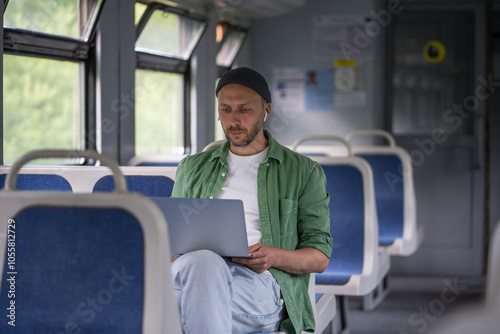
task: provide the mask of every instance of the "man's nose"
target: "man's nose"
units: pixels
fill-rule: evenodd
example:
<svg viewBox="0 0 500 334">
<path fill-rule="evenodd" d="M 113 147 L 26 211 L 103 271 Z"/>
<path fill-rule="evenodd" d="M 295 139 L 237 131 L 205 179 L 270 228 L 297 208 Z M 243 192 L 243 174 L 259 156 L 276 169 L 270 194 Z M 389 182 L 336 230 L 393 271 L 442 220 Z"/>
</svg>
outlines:
<svg viewBox="0 0 500 334">
<path fill-rule="evenodd" d="M 230 116 L 230 124 L 234 126 L 235 125 L 239 125 L 241 123 L 240 116 L 238 112 L 232 112 Z"/>
</svg>

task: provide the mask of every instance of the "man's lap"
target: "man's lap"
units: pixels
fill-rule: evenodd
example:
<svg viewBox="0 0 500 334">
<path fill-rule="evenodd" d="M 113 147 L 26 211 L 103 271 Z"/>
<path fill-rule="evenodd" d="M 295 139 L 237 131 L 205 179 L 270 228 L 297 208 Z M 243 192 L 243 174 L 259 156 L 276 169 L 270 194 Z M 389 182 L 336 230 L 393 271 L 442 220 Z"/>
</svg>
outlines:
<svg viewBox="0 0 500 334">
<path fill-rule="evenodd" d="M 209 251 L 198 251 L 181 256 L 175 260 L 172 266 L 172 272 L 177 295 L 190 292 L 184 290 L 179 278 L 187 273 L 199 275 L 199 284 L 207 284 L 206 289 L 210 289 L 212 284 L 219 284 L 219 279 L 214 281 L 211 277 L 232 277 L 232 282 L 230 280 L 232 324 L 233 333 L 267 332 L 276 330 L 285 313 L 283 302 L 281 297 L 279 285 L 269 271 L 259 274 L 246 267 L 225 259 L 221 262 L 221 257 Z M 228 284 L 222 280 L 220 284 Z M 201 268 L 191 268 L 195 266 Z M 214 303 L 219 302 L 214 299 Z"/>
</svg>

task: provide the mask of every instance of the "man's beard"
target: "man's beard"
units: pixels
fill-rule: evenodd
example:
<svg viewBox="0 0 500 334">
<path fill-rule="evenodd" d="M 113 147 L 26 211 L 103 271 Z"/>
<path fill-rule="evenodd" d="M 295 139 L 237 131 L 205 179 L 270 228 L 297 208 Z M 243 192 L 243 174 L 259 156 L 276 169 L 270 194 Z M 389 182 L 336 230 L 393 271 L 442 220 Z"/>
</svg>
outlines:
<svg viewBox="0 0 500 334">
<path fill-rule="evenodd" d="M 232 126 L 228 128 L 224 131 L 225 133 L 226 138 L 230 143 L 232 146 L 239 147 L 244 147 L 248 145 L 253 142 L 259 133 L 262 128 L 262 126 L 261 122 L 259 122 L 253 127 L 252 128 L 250 132 L 246 131 L 245 130 L 240 128 L 236 128 Z M 228 133 L 234 131 L 239 132 L 243 132 L 242 136 L 246 134 L 247 136 L 246 140 L 244 140 L 238 143 L 234 141 L 229 137 Z"/>
</svg>

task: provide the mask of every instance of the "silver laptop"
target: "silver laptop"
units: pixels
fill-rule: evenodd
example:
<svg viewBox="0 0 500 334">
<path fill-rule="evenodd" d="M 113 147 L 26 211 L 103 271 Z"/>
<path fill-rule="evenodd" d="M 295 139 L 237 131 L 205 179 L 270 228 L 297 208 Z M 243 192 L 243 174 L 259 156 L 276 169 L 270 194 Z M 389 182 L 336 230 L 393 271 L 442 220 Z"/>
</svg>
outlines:
<svg viewBox="0 0 500 334">
<path fill-rule="evenodd" d="M 170 249 L 172 254 L 184 254 L 195 250 L 208 249 L 224 257 L 250 257 L 248 245 L 243 204 L 241 200 L 214 199 L 184 198 L 148 197 L 154 201 L 164 214 L 168 225 L 170 242 Z"/>
</svg>

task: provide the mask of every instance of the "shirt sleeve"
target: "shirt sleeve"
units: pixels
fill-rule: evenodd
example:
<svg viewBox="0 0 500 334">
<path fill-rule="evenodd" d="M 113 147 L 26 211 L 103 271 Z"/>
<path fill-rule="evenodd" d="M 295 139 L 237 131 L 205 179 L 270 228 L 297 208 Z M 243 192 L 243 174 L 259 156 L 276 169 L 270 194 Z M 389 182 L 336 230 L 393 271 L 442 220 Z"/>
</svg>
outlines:
<svg viewBox="0 0 500 334">
<path fill-rule="evenodd" d="M 176 173 L 174 184 L 171 197 L 178 197 L 176 198 L 184 197 L 188 197 L 186 189 L 188 188 L 186 184 L 187 180 L 187 171 L 188 169 L 186 168 L 188 157 L 186 157 L 180 161 L 177 168 Z"/>
<path fill-rule="evenodd" d="M 310 247 L 317 249 L 330 258 L 332 250 L 333 241 L 330 232 L 330 214 L 328 205 L 330 200 L 330 196 L 326 191 L 326 178 L 322 168 L 315 162 L 314 166 L 305 181 L 299 197 L 298 210 L 298 226 L 299 240 L 298 249 Z"/>
</svg>

